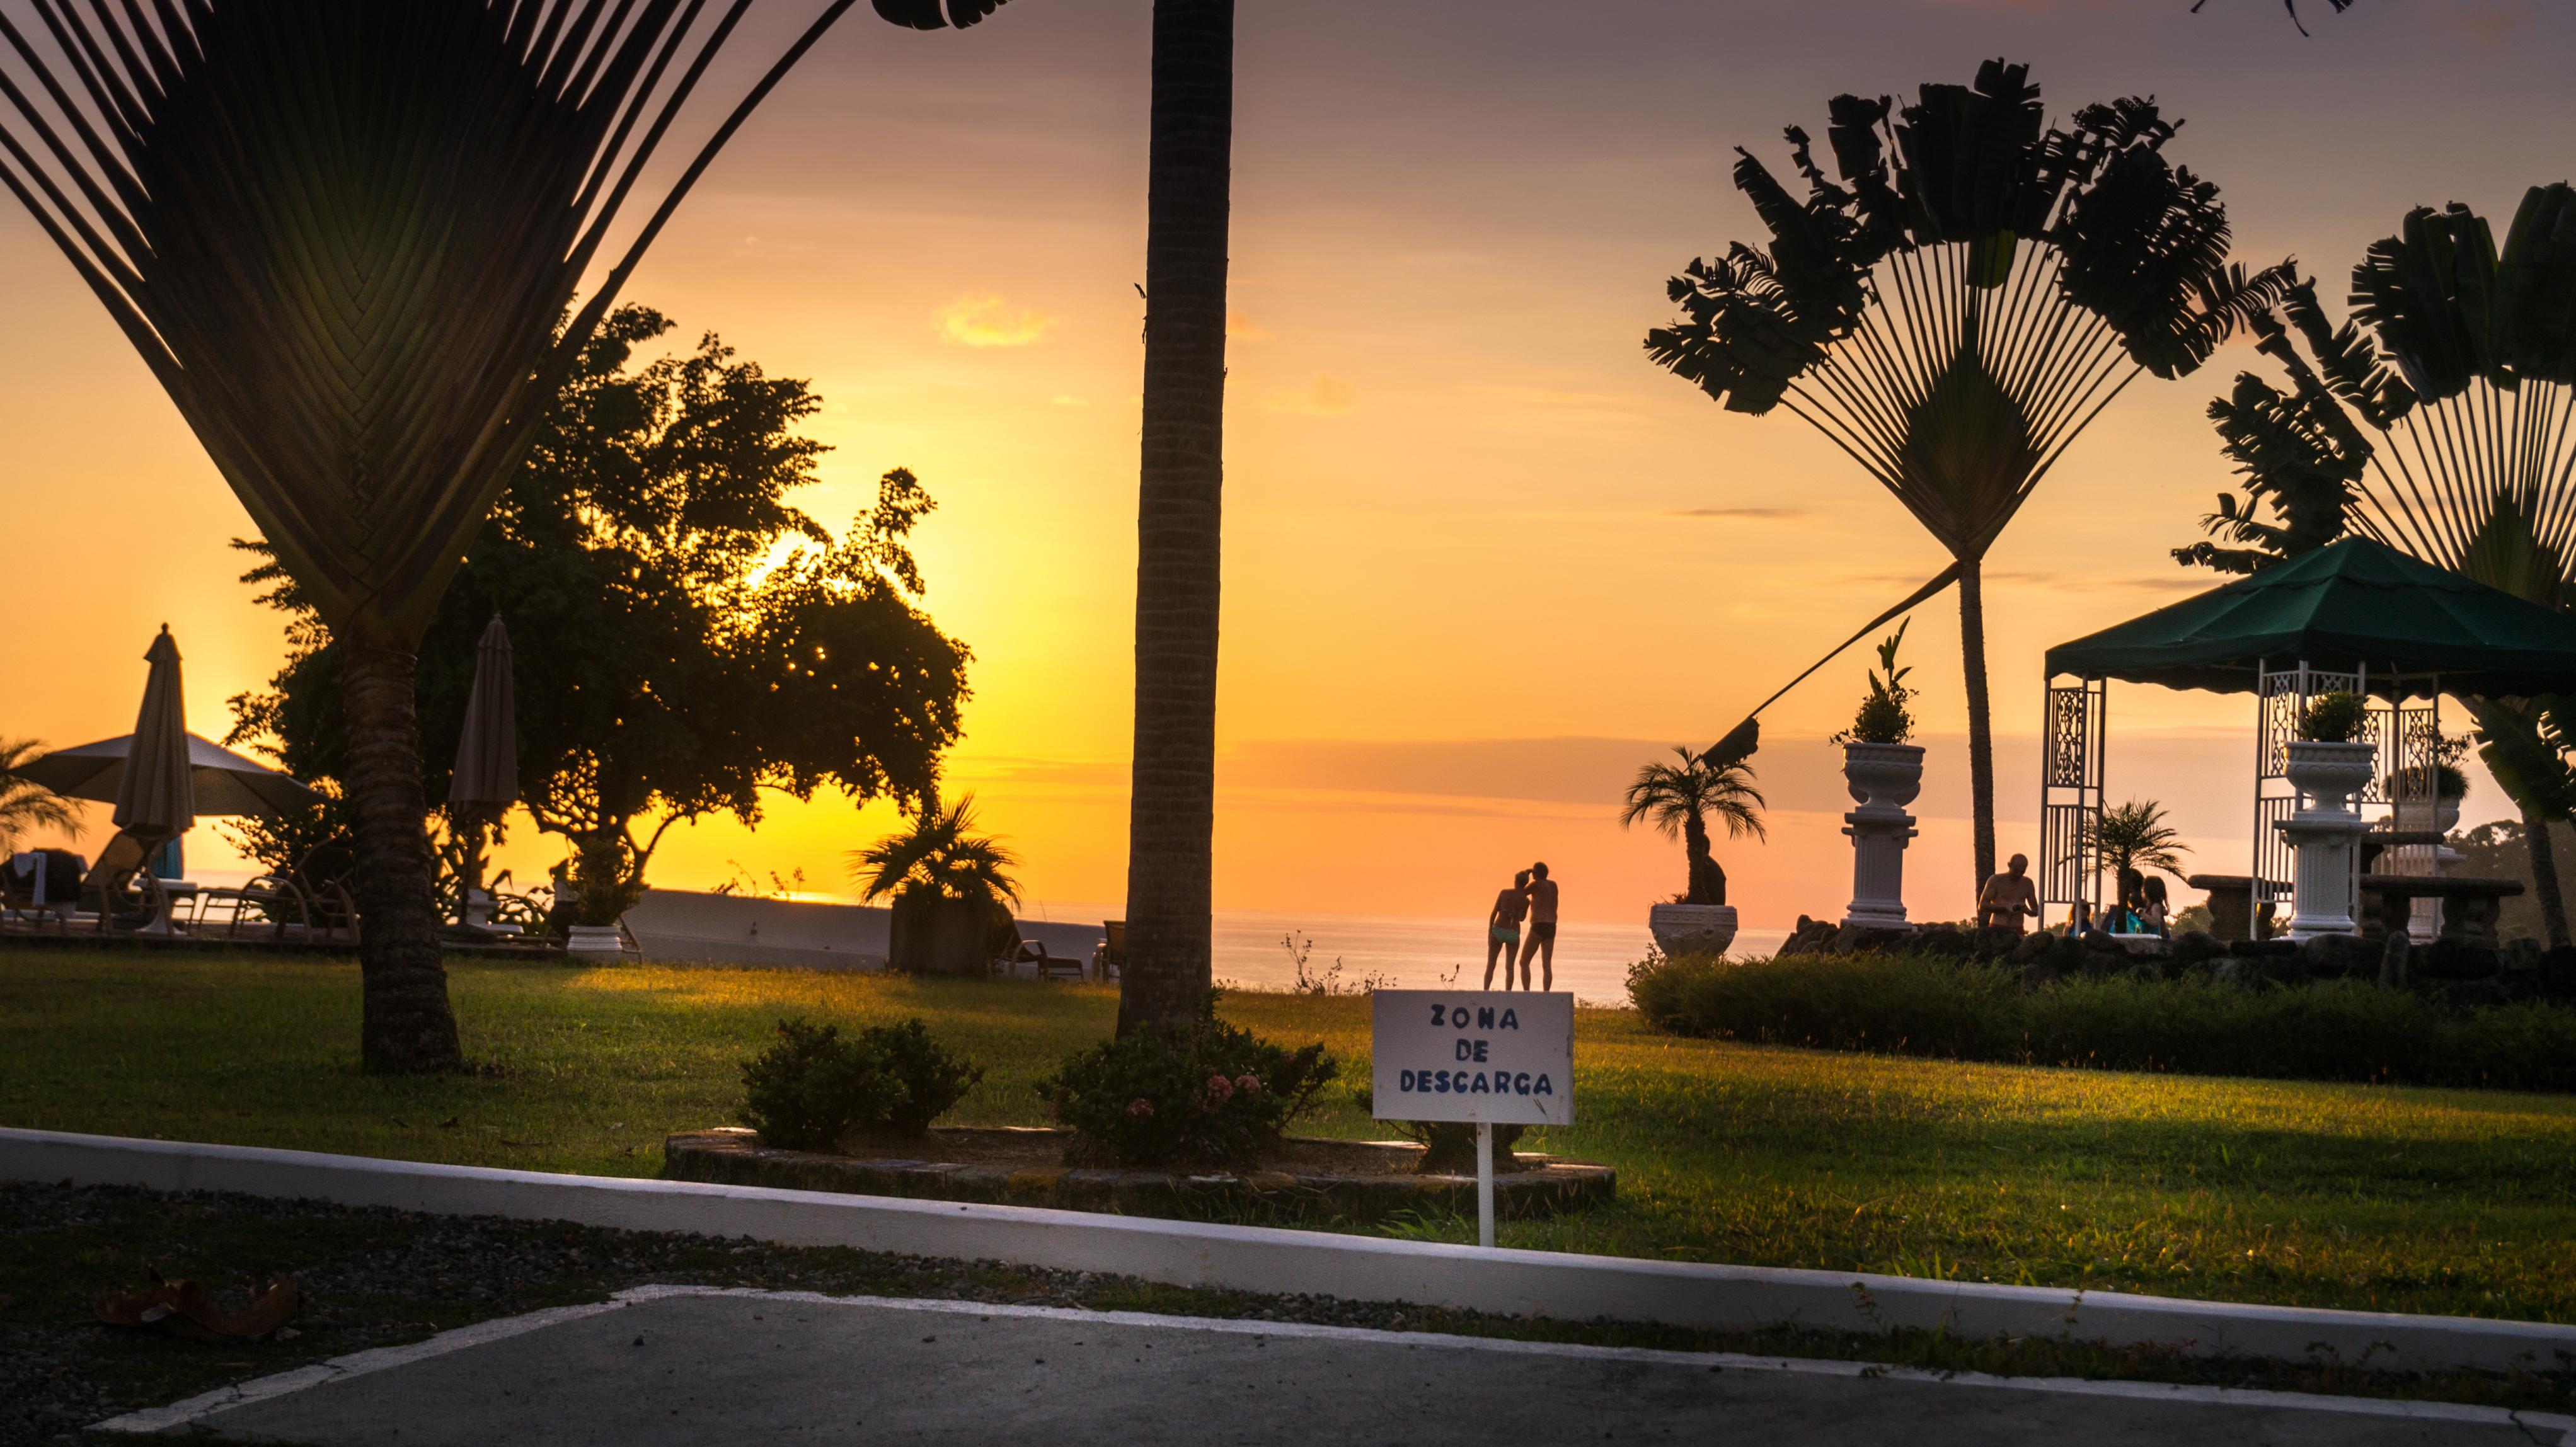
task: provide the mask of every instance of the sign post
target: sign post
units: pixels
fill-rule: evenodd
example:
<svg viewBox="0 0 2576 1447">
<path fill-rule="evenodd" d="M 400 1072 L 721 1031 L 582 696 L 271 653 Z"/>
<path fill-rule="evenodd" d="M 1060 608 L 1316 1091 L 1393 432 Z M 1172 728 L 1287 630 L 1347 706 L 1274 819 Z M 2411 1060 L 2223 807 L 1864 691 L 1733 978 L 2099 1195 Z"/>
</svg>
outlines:
<svg viewBox="0 0 2576 1447">
<path fill-rule="evenodd" d="M 1381 990 L 1373 992 L 1373 1112 L 1381 1119 L 1477 1123 L 1479 1241 L 1486 1248 L 1495 1245 L 1492 1143 L 1493 1124 L 1562 1125 L 1572 1123 L 1572 994 L 1562 993 L 1431 990 Z"/>
</svg>

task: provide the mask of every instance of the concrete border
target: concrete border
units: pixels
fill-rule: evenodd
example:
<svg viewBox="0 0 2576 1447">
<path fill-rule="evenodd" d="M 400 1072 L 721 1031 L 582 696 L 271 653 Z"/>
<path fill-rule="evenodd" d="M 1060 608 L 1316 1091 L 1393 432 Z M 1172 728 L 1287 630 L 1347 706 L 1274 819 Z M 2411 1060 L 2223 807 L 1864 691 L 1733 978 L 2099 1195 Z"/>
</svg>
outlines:
<svg viewBox="0 0 2576 1447">
<path fill-rule="evenodd" d="M 724 1297 L 952 1315 L 1007 1316 L 1264 1337 L 1340 1340 L 1397 1346 L 1663 1365 L 1716 1366 L 1751 1372 L 1884 1379 L 2134 1401 L 2170 1401 L 2438 1422 L 2520 1426 L 2538 1442 L 2538 1432 L 2555 1432 L 2558 1447 L 2576 1442 L 2576 1417 L 2494 1407 L 2403 1399 L 2336 1397 L 2265 1390 L 2064 1378 L 2026 1378 L 1877 1366 L 1869 1363 L 1587 1345 L 1230 1318 L 1203 1318 L 940 1299 L 891 1298 L 688 1285 L 649 1285 L 618 1292 L 606 1303 L 544 1310 L 443 1332 L 418 1343 L 360 1352 L 93 1424 L 92 1430 L 147 1434 L 193 1423 L 233 1408 L 619 1309 L 673 1298 Z"/>
<path fill-rule="evenodd" d="M 1499 1249 L 1054 1210 L 429 1164 L 303 1152 L 0 1128 L 0 1178 L 178 1191 L 207 1190 L 434 1213 L 567 1221 L 601 1227 L 725 1236 L 1124 1275 L 1175 1285 L 1408 1303 L 1572 1321 L 1604 1319 L 1732 1331 L 1791 1326 L 1863 1333 L 1915 1327 L 1982 1339 L 2002 1335 L 2163 1344 L 2194 1353 L 2308 1362 L 2323 1358 L 2388 1370 L 2553 1369 L 2576 1354 L 2576 1325 L 2214 1303 L 2141 1295 Z"/>
</svg>

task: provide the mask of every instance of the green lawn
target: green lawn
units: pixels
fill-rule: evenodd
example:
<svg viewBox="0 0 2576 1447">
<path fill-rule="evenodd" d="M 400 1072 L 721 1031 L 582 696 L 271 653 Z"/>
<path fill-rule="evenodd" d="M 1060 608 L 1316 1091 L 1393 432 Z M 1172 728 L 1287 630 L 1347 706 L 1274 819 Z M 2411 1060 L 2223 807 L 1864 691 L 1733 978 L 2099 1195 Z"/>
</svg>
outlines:
<svg viewBox="0 0 2576 1447">
<path fill-rule="evenodd" d="M 1950 1063 L 1729 1045 L 1651 1035 L 1630 1012 L 1583 1011 L 1578 1018 L 1577 1123 L 1537 1144 L 1618 1166 L 1622 1201 L 1612 1209 L 1547 1222 L 1505 1223 L 1505 1245 L 2144 1291 L 2253 1301 L 2558 1320 L 2576 1319 L 2576 1098 L 2159 1076 Z M 729 1122 L 739 1095 L 735 1067 L 782 1013 L 867 1024 L 916 1014 L 990 1072 L 954 1120 L 1037 1124 L 1044 1115 L 1029 1085 L 1067 1051 L 1109 1031 L 1115 999 L 1107 989 L 785 972 L 462 964 L 452 971 L 456 1008 L 481 1075 L 427 1080 L 368 1078 L 355 1068 L 358 999 L 355 967 L 262 956 L 195 958 L 13 949 L 0 951 L 0 1124 L 611 1174 L 652 1174 L 664 1131 Z M 1275 1039 L 1326 1039 L 1354 1084 L 1366 1079 L 1366 1001 L 1236 994 L 1224 1013 Z M 1384 1134 L 1338 1091 L 1308 1129 L 1329 1135 Z M 1426 1228 L 1463 1237 L 1463 1222 Z"/>
</svg>

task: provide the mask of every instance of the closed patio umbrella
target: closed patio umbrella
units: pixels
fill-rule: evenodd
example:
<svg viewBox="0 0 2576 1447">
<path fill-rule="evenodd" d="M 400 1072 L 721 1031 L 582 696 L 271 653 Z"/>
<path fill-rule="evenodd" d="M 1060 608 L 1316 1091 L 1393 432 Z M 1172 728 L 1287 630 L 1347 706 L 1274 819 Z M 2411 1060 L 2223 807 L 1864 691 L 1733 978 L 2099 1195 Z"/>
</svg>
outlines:
<svg viewBox="0 0 2576 1447">
<path fill-rule="evenodd" d="M 495 614 L 479 641 L 477 664 L 448 794 L 450 824 L 465 843 L 460 923 L 473 927 L 488 924 L 491 904 L 483 889 L 485 831 L 519 796 L 516 760 L 515 703 L 512 650 L 502 618 Z"/>
<path fill-rule="evenodd" d="M 181 657 L 165 623 L 145 655 L 150 666 L 146 686 L 114 798 L 113 823 L 127 833 L 157 842 L 176 837 L 192 826 L 197 812 L 181 682 Z"/>
<path fill-rule="evenodd" d="M 448 794 L 450 809 L 471 807 L 496 812 L 519 799 L 516 757 L 513 654 L 503 621 L 496 613 L 479 640 L 478 660 Z"/>
</svg>

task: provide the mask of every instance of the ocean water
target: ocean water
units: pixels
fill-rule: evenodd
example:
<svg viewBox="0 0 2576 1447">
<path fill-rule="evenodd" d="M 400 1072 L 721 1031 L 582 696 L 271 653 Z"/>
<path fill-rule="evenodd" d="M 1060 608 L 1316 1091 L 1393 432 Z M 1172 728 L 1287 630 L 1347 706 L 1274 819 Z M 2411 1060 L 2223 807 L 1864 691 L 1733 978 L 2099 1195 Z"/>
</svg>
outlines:
<svg viewBox="0 0 2576 1447">
<path fill-rule="evenodd" d="M 1373 980 L 1391 988 L 1482 987 L 1485 929 L 1481 919 L 1300 912 L 1218 910 L 1214 916 L 1213 973 L 1221 985 L 1247 990 L 1284 991 L 1294 987 L 1298 970 L 1288 940 L 1306 942 L 1306 969 L 1310 979 L 1338 968 L 1337 985 L 1361 989 Z M 1652 944 L 1645 926 L 1571 921 L 1561 923 L 1554 961 L 1554 988 L 1572 992 L 1582 1004 L 1627 1007 L 1628 968 L 1647 954 Z M 1769 954 L 1787 937 L 1784 930 L 1745 929 L 1733 947 L 1736 954 Z M 1095 917 L 1097 909 L 1050 903 L 1042 910 L 1046 918 L 1067 920 Z"/>
</svg>

